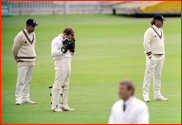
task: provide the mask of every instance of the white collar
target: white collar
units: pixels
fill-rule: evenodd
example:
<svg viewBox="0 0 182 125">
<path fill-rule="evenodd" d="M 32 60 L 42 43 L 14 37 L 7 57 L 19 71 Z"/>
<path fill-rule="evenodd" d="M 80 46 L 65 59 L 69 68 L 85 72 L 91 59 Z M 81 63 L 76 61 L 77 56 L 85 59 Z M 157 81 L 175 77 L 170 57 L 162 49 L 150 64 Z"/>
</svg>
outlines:
<svg viewBox="0 0 182 125">
<path fill-rule="evenodd" d="M 152 27 L 156 30 L 158 31 L 162 29 L 159 27 L 159 28 L 154 25 Z"/>
<path fill-rule="evenodd" d="M 24 32 L 25 30 L 26 34 L 30 35 L 35 33 L 34 32 L 30 33 L 28 33 L 28 32 L 25 27 Z"/>
<path fill-rule="evenodd" d="M 134 96 L 130 96 L 132 97 L 128 97 L 130 98 L 125 101 L 123 99 L 123 103 L 126 105 L 127 105 L 136 97 Z"/>
</svg>

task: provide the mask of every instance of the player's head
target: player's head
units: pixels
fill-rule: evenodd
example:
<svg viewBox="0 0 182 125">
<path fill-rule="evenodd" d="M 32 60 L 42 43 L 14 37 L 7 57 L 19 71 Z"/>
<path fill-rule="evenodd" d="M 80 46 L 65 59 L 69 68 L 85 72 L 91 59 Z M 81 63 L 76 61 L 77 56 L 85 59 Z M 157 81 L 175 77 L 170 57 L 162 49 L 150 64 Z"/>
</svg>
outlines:
<svg viewBox="0 0 182 125">
<path fill-rule="evenodd" d="M 28 19 L 26 22 L 26 28 L 28 32 L 29 33 L 33 32 L 35 30 L 35 26 L 39 25 L 35 23 L 37 22 L 33 19 Z"/>
<path fill-rule="evenodd" d="M 67 38 L 70 39 L 74 38 L 74 30 L 71 28 L 66 28 L 65 30 L 64 28 L 63 35 L 64 38 L 63 39 Z"/>
<path fill-rule="evenodd" d="M 154 16 L 150 22 L 152 26 L 153 25 L 154 25 L 158 27 L 158 28 L 163 26 L 163 22 L 164 23 L 163 21 L 166 21 L 163 17 L 162 15 L 158 14 L 154 15 Z"/>
<path fill-rule="evenodd" d="M 134 92 L 135 88 L 133 82 L 130 80 L 122 80 L 121 82 L 120 80 L 119 86 L 119 90 L 118 91 L 119 97 L 123 99 L 125 101 L 130 97 L 134 95 Z"/>
</svg>

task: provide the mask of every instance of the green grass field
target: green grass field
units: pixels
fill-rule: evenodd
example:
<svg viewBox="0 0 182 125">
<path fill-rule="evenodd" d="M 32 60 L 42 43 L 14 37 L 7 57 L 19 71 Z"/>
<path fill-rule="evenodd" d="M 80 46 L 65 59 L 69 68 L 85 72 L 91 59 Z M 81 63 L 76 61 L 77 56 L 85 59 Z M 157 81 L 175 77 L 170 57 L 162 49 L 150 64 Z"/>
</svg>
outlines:
<svg viewBox="0 0 182 125">
<path fill-rule="evenodd" d="M 27 16 L 1 17 L 1 123 L 4 124 L 107 124 L 112 105 L 119 99 L 117 94 L 118 84 L 120 80 L 128 78 L 134 81 L 136 87 L 135 96 L 140 99 L 142 99 L 142 89 L 145 66 L 145 56 L 143 46 L 143 34 L 150 25 L 149 22 L 151 18 L 137 18 L 109 15 L 53 15 L 51 16 Z M 181 18 L 166 18 L 163 28 L 165 37 L 165 48 L 166 54 L 162 74 L 162 85 L 161 92 L 169 101 L 162 102 L 158 101 L 154 101 L 152 83 L 150 89 L 150 98 L 151 102 L 147 103 L 150 115 L 150 124 L 181 124 Z M 51 40 L 63 31 L 67 27 L 71 27 L 75 30 L 76 46 L 76 54 L 72 58 L 72 70 L 70 82 L 69 101 L 69 106 L 76 110 L 73 112 L 65 112 L 57 113 L 51 111 L 51 99 L 49 95 L 51 91 L 48 87 L 52 85 L 54 81 L 54 62 L 51 55 Z M 30 99 L 38 103 L 34 105 L 23 104 L 25 105 L 15 105 L 15 91 L 17 76 L 17 66 L 13 58 L 12 51 L 13 40 L 17 33 L 21 31 L 25 27 L 25 23 L 28 18 L 34 18 L 37 22 L 39 24 L 35 31 L 36 35 L 36 49 L 37 59 L 30 90 Z"/>
</svg>

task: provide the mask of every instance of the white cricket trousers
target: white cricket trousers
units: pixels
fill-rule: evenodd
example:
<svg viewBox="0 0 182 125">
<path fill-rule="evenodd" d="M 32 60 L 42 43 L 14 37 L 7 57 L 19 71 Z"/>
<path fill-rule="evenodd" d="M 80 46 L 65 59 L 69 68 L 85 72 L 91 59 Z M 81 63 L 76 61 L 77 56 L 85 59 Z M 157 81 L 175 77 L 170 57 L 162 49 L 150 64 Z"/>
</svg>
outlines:
<svg viewBox="0 0 182 125">
<path fill-rule="evenodd" d="M 55 60 L 54 64 L 55 68 L 55 79 L 52 90 L 52 104 L 51 108 L 52 110 L 56 108 L 59 104 L 59 100 L 60 94 L 62 87 L 64 87 L 64 92 L 66 89 L 66 92 L 69 88 L 69 82 L 71 71 L 71 58 L 61 58 L 63 59 L 59 59 Z"/>
<path fill-rule="evenodd" d="M 16 99 L 14 100 L 19 101 L 30 99 L 29 98 L 29 90 L 31 82 L 34 69 L 34 66 L 29 66 L 25 67 L 18 67 L 18 74 L 16 88 L 15 95 Z"/>
<path fill-rule="evenodd" d="M 152 57 L 150 60 L 148 56 L 146 56 L 146 67 L 144 79 L 143 84 L 143 97 L 144 99 L 148 99 L 149 97 L 149 91 L 151 80 L 152 74 L 153 76 L 153 86 L 154 98 L 161 96 L 160 87 L 161 89 L 161 73 L 163 65 L 164 59 L 165 58 L 164 55 L 152 55 Z"/>
</svg>

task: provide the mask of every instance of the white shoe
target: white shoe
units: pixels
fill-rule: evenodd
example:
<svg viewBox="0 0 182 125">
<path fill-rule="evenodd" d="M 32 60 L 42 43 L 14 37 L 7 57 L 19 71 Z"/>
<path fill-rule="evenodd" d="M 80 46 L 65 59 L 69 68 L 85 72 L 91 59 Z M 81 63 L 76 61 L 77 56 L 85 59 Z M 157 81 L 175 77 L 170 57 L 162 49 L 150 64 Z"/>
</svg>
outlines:
<svg viewBox="0 0 182 125">
<path fill-rule="evenodd" d="M 69 107 L 65 108 L 63 106 L 62 110 L 63 108 L 63 111 L 74 111 L 74 109 Z"/>
<path fill-rule="evenodd" d="M 54 111 L 52 112 L 62 112 L 62 110 L 58 108 L 56 108 L 52 110 Z"/>
<path fill-rule="evenodd" d="M 15 105 L 16 104 L 17 105 L 21 105 L 23 103 L 20 101 L 16 101 Z"/>
<path fill-rule="evenodd" d="M 163 97 L 164 96 L 161 96 L 154 98 L 154 100 L 159 101 L 168 101 L 168 99 Z"/>
<path fill-rule="evenodd" d="M 27 100 L 23 100 L 22 104 L 36 104 L 36 102 L 32 101 L 29 99 Z"/>
<path fill-rule="evenodd" d="M 145 98 L 144 101 L 146 102 L 150 102 L 150 99 L 149 98 Z"/>
<path fill-rule="evenodd" d="M 64 111 L 74 111 L 74 109 L 69 107 L 65 108 L 64 107 L 61 103 L 58 107 L 58 108 L 63 110 Z"/>
</svg>

